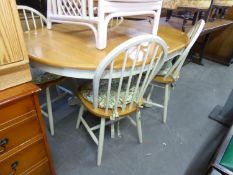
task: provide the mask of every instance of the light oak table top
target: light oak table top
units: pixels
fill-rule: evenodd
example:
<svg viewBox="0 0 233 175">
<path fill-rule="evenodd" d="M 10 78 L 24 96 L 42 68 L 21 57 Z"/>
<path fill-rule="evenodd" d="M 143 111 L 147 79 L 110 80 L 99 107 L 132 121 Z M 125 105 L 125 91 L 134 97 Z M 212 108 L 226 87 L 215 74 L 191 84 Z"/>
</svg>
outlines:
<svg viewBox="0 0 233 175">
<path fill-rule="evenodd" d="M 87 28 L 82 27 L 82 26 L 66 24 L 57 24 L 53 26 L 52 31 L 45 28 L 34 30 L 24 33 L 24 36 L 29 55 L 30 61 L 36 66 L 45 71 L 65 76 L 79 78 L 92 78 L 95 71 L 98 65 L 109 52 L 121 43 L 134 36 L 147 33 L 148 34 L 153 26 L 146 21 L 133 21 L 125 20 L 121 25 L 113 29 L 108 32 L 108 47 L 102 51 L 95 48 L 95 41 L 94 34 Z M 173 58 L 179 54 L 182 48 L 186 46 L 189 40 L 186 34 L 176 29 L 166 26 L 159 26 L 158 35 L 167 42 L 169 53 L 169 59 Z"/>
</svg>

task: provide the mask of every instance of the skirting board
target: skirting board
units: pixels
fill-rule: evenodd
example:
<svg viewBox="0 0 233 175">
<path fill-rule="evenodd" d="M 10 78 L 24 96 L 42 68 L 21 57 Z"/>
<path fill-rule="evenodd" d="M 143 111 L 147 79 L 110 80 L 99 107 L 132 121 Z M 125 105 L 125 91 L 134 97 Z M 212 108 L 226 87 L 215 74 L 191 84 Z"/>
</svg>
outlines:
<svg viewBox="0 0 233 175">
<path fill-rule="evenodd" d="M 27 64 L 19 66 L 10 68 L 6 70 L 1 70 L 0 73 L 0 90 L 3 90 L 20 84 L 31 81 L 32 79 L 30 69 L 28 64 Z"/>
</svg>

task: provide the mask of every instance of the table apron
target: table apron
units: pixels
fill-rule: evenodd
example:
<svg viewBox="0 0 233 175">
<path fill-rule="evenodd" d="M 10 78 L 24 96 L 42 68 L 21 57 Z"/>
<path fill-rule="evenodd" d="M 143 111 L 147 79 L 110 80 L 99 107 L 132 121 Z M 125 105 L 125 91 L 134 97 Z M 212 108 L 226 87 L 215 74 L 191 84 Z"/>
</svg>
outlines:
<svg viewBox="0 0 233 175">
<path fill-rule="evenodd" d="M 92 79 L 94 78 L 95 70 L 84 70 L 76 68 L 64 68 L 52 66 L 44 64 L 39 63 L 31 60 L 30 62 L 32 66 L 39 68 L 39 69 L 44 71 L 47 72 L 62 76 L 74 78 L 81 79 Z M 167 61 L 174 58 L 175 57 L 181 54 L 181 50 L 180 50 L 169 54 L 167 59 L 165 60 Z"/>
</svg>

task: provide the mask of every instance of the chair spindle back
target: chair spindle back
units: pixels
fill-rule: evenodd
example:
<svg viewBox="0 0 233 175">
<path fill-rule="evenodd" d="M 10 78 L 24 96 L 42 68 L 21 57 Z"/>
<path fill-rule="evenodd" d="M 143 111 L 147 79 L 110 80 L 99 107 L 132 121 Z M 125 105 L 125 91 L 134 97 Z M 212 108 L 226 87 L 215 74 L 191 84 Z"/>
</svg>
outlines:
<svg viewBox="0 0 233 175">
<path fill-rule="evenodd" d="M 26 31 L 35 30 L 33 29 L 41 28 L 47 25 L 47 19 L 38 11 L 30 7 L 22 5 L 18 5 L 17 7 L 19 14 L 23 29 Z M 22 22 L 24 21 L 25 23 Z M 26 26 L 26 30 L 25 28 Z"/>
<path fill-rule="evenodd" d="M 185 60 L 189 53 L 192 47 L 200 35 L 204 27 L 205 23 L 205 21 L 203 20 L 199 20 L 187 33 L 188 36 L 190 40 L 188 45 L 187 46 L 183 51 L 179 57 L 178 57 L 176 61 L 173 65 L 171 69 L 169 71 L 165 76 L 165 78 L 171 76 L 175 79 L 178 79 L 180 71 L 185 61 Z"/>
<path fill-rule="evenodd" d="M 126 98 L 121 101 L 122 106 L 121 108 L 123 113 L 127 107 L 132 108 L 133 105 L 139 105 L 148 86 L 158 72 L 162 66 L 164 62 L 168 52 L 166 43 L 160 38 L 156 36 L 152 35 L 140 35 L 142 36 L 135 37 L 123 43 L 110 52 L 99 65 L 95 73 L 93 81 L 93 104 L 94 108 L 98 108 L 99 89 L 101 80 L 104 79 L 108 82 L 106 94 L 106 103 L 105 112 L 108 113 L 109 109 L 109 101 L 112 89 L 112 83 L 113 79 L 118 78 L 119 81 L 115 98 L 115 103 L 113 111 L 117 111 L 118 105 L 120 101 L 120 95 L 123 91 L 124 97 L 128 97 L 130 89 L 134 81 L 135 85 L 133 91 L 133 97 L 130 101 L 126 101 Z M 123 83 L 126 82 L 125 90 L 123 90 Z"/>
</svg>

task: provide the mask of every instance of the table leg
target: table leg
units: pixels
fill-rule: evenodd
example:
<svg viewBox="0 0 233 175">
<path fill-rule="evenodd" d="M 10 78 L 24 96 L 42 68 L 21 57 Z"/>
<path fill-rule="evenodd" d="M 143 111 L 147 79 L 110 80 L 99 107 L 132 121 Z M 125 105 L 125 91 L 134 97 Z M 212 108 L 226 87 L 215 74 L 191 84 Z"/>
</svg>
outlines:
<svg viewBox="0 0 233 175">
<path fill-rule="evenodd" d="M 200 50 L 198 54 L 198 56 L 194 56 L 194 53 L 192 53 L 192 62 L 193 62 L 200 65 L 204 65 L 203 62 L 203 58 L 206 46 L 210 37 L 210 32 L 208 35 L 207 33 L 204 37 L 204 39 L 203 43 L 200 44 Z"/>
<path fill-rule="evenodd" d="M 170 19 L 172 15 L 172 10 L 167 10 L 166 17 L 166 21 L 167 23 Z"/>
<path fill-rule="evenodd" d="M 204 40 L 203 44 L 202 45 L 199 57 L 199 61 L 200 65 L 204 65 L 203 62 L 203 58 L 205 49 L 207 44 L 210 37 L 210 33 L 208 34 L 206 34 Z"/>
</svg>

